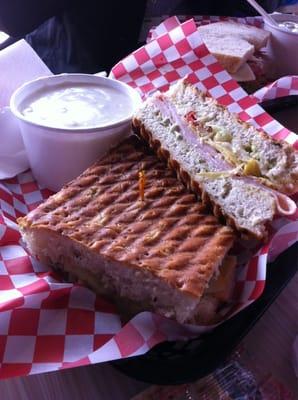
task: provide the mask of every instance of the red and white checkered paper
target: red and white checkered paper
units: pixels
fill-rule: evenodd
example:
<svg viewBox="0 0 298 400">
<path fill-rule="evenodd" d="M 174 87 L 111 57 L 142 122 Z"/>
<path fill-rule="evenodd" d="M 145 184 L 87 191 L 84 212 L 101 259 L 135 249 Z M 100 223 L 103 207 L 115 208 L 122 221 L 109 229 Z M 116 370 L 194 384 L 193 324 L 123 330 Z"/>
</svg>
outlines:
<svg viewBox="0 0 298 400">
<path fill-rule="evenodd" d="M 28 256 L 22 245 L 16 219 L 29 211 L 50 195 L 49 191 L 38 186 L 29 171 L 14 178 L 0 182 L 0 378 L 38 373 L 111 360 L 142 354 L 161 341 L 191 338 L 208 329 L 204 327 L 186 327 L 148 312 L 140 313 L 124 326 L 112 305 L 82 286 L 63 282 L 59 276 Z M 251 121 L 273 136 L 294 142 L 297 137 L 274 120 L 258 106 L 255 98 L 249 97 L 207 51 L 200 38 L 193 20 L 189 20 L 158 37 L 123 60 L 113 68 L 111 75 L 137 88 L 144 96 L 156 89 L 165 89 L 178 79 L 186 75 L 220 102 L 239 114 L 242 119 Z M 266 276 L 266 266 L 269 250 L 275 257 L 298 239 L 298 214 L 290 218 L 277 219 L 272 225 L 272 241 L 251 257 L 248 264 L 238 268 L 238 273 L 235 291 L 235 302 L 229 314 L 237 312 L 260 296 L 264 287 Z M 242 256 L 252 255 L 252 249 L 239 244 Z M 162 27 L 167 26 L 167 20 Z"/>
<path fill-rule="evenodd" d="M 298 76 L 287 76 L 283 77 L 263 88 L 254 93 L 254 97 L 259 101 L 269 100 L 281 97 L 292 95 L 298 95 Z"/>
</svg>

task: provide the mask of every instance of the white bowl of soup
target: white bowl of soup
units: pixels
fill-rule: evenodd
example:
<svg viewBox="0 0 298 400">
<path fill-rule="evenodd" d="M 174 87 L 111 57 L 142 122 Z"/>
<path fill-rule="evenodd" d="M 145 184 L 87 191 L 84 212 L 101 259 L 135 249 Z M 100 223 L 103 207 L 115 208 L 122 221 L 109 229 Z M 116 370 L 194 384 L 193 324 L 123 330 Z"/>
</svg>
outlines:
<svg viewBox="0 0 298 400">
<path fill-rule="evenodd" d="M 271 78 L 277 78 L 288 75 L 298 75 L 298 15 L 277 13 L 271 15 L 278 24 L 274 25 L 264 20 L 264 29 L 271 32 L 271 35 L 268 44 L 267 49 L 270 66 L 269 70 L 270 72 Z"/>
<path fill-rule="evenodd" d="M 55 191 L 59 190 L 63 185 L 77 176 L 95 161 L 101 157 L 113 146 L 130 134 L 131 130 L 131 119 L 134 112 L 141 102 L 140 96 L 137 91 L 122 82 L 99 76 L 84 74 L 62 74 L 39 78 L 25 84 L 15 91 L 11 98 L 10 107 L 15 117 L 17 117 L 31 168 L 36 179 L 41 185 Z"/>
</svg>

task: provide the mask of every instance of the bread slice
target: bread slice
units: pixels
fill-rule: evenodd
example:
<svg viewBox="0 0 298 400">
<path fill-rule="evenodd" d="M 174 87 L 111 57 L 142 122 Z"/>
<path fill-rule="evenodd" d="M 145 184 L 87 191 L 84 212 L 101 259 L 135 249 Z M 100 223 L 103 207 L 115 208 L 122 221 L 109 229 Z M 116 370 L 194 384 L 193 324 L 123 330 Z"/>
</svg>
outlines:
<svg viewBox="0 0 298 400">
<path fill-rule="evenodd" d="M 270 36 L 270 32 L 260 28 L 246 24 L 241 23 L 232 21 L 221 21 L 209 24 L 198 27 L 198 31 L 204 36 L 211 35 L 221 38 L 228 36 L 233 37 L 236 45 L 238 39 L 244 40 L 253 45 L 256 50 L 258 50 L 265 46 Z"/>
<path fill-rule="evenodd" d="M 151 310 L 181 322 L 194 321 L 200 301 L 212 278 L 212 282 L 222 274 L 219 269 L 234 241 L 234 235 L 231 229 L 220 224 L 214 216 L 206 214 L 203 205 L 176 178 L 174 173 L 134 136 L 121 144 L 100 161 L 88 169 L 84 173 L 23 218 L 18 221 L 25 241 L 30 252 L 42 262 L 54 268 L 69 273 L 79 280 L 85 283 L 98 293 L 118 302 L 133 304 L 135 311 Z M 139 176 L 140 170 L 145 178 L 145 195 L 143 202 L 140 197 Z M 220 300 L 215 297 L 218 305 Z"/>
<path fill-rule="evenodd" d="M 255 132 L 254 128 L 244 125 L 229 113 L 230 118 L 238 124 L 235 130 L 232 123 L 222 130 L 203 125 L 209 121 L 220 120 L 216 109 L 211 108 L 214 104 L 228 114 L 228 111 L 221 107 L 211 99 L 201 94 L 190 85 L 184 82 L 180 82 L 167 93 L 154 95 L 145 102 L 143 106 L 136 114 L 133 120 L 133 125 L 136 133 L 143 137 L 160 156 L 168 160 L 168 164 L 176 171 L 183 182 L 194 191 L 202 195 L 203 202 L 211 203 L 215 216 L 224 216 L 228 223 L 246 236 L 252 236 L 259 239 L 266 238 L 267 232 L 267 223 L 272 220 L 277 213 L 293 213 L 296 208 L 295 203 L 288 198 L 267 188 L 253 176 L 241 176 L 240 167 L 236 161 L 236 167 L 226 158 L 227 151 L 223 152 L 217 151 L 223 148 L 222 143 L 231 143 L 233 134 L 237 139 L 238 129 L 244 128 L 250 132 Z M 196 112 L 196 107 L 200 107 L 201 98 L 207 100 L 200 111 L 200 122 L 196 125 L 192 119 L 192 111 Z M 220 147 L 214 146 L 210 139 L 210 132 L 211 136 L 214 128 L 219 138 Z M 250 161 L 246 170 L 255 173 L 256 165 Z M 271 146 L 271 140 L 267 140 L 266 146 Z M 278 149 L 283 149 L 283 145 L 277 144 Z M 263 140 L 257 131 L 257 138 Z M 288 185 L 293 185 L 293 179 Z M 261 140 L 257 140 L 262 147 Z"/>
<path fill-rule="evenodd" d="M 262 29 L 249 25 L 231 21 L 223 21 L 209 24 L 198 27 L 198 30 L 209 51 L 214 55 L 221 64 L 230 74 L 234 74 L 239 71 L 240 68 L 244 66 L 247 61 L 253 57 L 254 52 L 265 46 L 268 40 L 270 33 Z M 243 70 L 239 72 L 243 74 Z"/>
<path fill-rule="evenodd" d="M 253 45 L 252 45 L 247 41 L 240 38 L 236 39 L 232 36 L 218 36 L 211 34 L 201 33 L 202 39 L 207 47 L 210 53 L 214 55 L 222 66 L 224 68 L 230 73 L 234 73 L 253 56 L 255 50 Z"/>
</svg>

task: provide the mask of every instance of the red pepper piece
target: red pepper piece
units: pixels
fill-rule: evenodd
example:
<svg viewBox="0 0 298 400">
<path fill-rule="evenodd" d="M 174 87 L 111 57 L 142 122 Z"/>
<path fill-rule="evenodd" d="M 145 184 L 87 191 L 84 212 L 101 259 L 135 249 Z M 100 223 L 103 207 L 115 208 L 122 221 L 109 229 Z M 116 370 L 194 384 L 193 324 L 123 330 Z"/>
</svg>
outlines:
<svg viewBox="0 0 298 400">
<path fill-rule="evenodd" d="M 187 113 L 187 115 L 186 113 L 184 117 L 187 121 L 187 122 L 191 123 L 195 123 L 197 118 L 196 119 L 196 115 L 194 111 L 191 111 Z"/>
</svg>

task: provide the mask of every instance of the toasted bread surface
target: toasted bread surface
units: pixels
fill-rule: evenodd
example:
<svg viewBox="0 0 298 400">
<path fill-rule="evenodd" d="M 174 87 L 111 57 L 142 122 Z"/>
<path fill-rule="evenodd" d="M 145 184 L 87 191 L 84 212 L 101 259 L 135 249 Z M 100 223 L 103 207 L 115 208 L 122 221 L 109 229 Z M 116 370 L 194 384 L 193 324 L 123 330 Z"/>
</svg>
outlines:
<svg viewBox="0 0 298 400">
<path fill-rule="evenodd" d="M 67 271 L 76 275 L 76 264 L 79 272 L 77 276 L 84 281 L 101 280 L 98 276 L 99 267 L 105 265 L 105 271 L 100 273 L 109 275 L 109 280 L 103 283 L 114 296 L 127 297 L 134 301 L 134 285 L 142 286 L 144 281 L 143 293 L 151 286 L 150 281 L 160 282 L 186 298 L 192 299 L 196 302 L 190 314 L 175 316 L 181 322 L 195 312 L 195 308 L 210 280 L 220 265 L 234 241 L 234 235 L 231 229 L 219 223 L 215 217 L 206 213 L 204 206 L 176 179 L 175 174 L 142 143 L 134 136 L 111 151 L 108 155 L 88 169 L 84 173 L 19 221 L 20 226 L 26 241 L 33 254 L 61 269 L 67 264 Z M 144 201 L 140 195 L 140 174 L 141 170 L 145 178 Z M 144 293 L 144 309 L 155 309 Z M 90 264 L 82 268 L 82 256 Z M 128 295 L 124 288 L 126 284 L 131 287 Z M 121 292 L 121 279 L 123 279 L 123 294 Z M 50 249 L 50 238 L 55 241 Z M 129 285 L 125 280 L 130 273 Z M 96 284 L 91 285 L 96 291 Z"/>
</svg>

